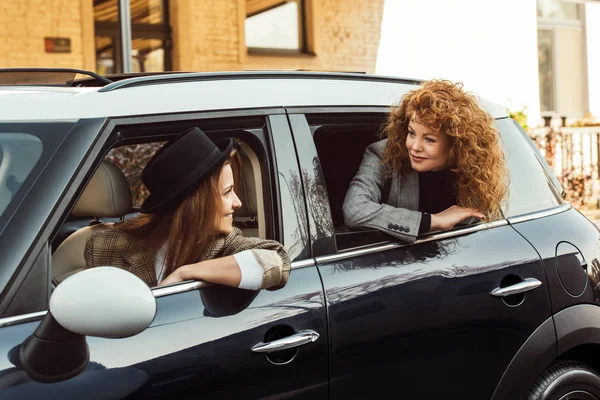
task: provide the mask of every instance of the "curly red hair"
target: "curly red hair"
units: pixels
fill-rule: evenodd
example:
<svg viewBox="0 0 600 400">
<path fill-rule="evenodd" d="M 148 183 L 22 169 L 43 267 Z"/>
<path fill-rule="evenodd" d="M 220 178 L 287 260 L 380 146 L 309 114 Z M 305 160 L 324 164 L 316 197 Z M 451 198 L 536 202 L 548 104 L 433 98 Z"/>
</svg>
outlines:
<svg viewBox="0 0 600 400">
<path fill-rule="evenodd" d="M 502 218 L 501 208 L 506 200 L 507 190 L 507 175 L 505 158 L 500 143 L 500 135 L 493 125 L 494 120 L 479 104 L 474 96 L 464 91 L 462 83 L 455 83 L 445 80 L 432 80 L 423 83 L 421 87 L 406 94 L 398 105 L 391 110 L 385 129 L 388 139 L 384 155 L 384 163 L 390 171 L 397 173 L 412 170 L 406 145 L 409 122 L 413 119 L 418 123 L 426 126 L 429 130 L 448 136 L 451 142 L 449 158 L 452 162 L 450 169 L 457 173 L 458 205 L 475 209 L 483 213 L 487 219 Z"/>
</svg>

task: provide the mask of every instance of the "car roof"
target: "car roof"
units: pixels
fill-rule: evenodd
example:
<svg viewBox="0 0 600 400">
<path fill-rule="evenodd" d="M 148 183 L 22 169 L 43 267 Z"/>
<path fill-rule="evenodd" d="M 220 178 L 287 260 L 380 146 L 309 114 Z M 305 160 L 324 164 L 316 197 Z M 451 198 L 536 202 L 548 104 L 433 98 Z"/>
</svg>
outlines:
<svg viewBox="0 0 600 400">
<path fill-rule="evenodd" d="M 405 93 L 416 88 L 420 81 L 415 80 L 356 73 L 325 73 L 298 71 L 261 71 L 237 72 L 189 73 L 143 76 L 120 80 L 101 87 L 19 86 L 0 86 L 0 121 L 75 120 L 85 118 L 131 116 L 185 112 L 280 107 L 345 107 L 349 106 L 386 107 L 397 104 Z M 495 119 L 508 116 L 507 110 L 501 106 L 479 98 L 480 103 Z"/>
</svg>

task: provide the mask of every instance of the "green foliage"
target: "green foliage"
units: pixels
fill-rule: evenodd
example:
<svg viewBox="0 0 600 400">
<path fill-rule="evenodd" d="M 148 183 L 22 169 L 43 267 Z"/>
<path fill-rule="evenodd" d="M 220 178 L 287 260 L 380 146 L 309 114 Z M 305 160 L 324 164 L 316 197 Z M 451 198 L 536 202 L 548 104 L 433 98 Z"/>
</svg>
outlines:
<svg viewBox="0 0 600 400">
<path fill-rule="evenodd" d="M 507 109 L 511 118 L 513 119 L 523 127 L 523 129 L 527 131 L 529 127 L 527 123 L 527 107 L 522 107 L 521 109 L 516 111 L 512 111 Z"/>
</svg>

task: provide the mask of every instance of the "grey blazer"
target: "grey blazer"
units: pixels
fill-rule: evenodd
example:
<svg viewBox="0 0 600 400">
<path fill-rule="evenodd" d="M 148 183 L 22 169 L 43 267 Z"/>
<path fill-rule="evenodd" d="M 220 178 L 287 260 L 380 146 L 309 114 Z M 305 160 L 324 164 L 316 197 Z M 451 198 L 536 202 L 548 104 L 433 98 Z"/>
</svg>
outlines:
<svg viewBox="0 0 600 400">
<path fill-rule="evenodd" d="M 418 173 L 414 171 L 408 171 L 402 174 L 390 174 L 387 167 L 383 165 L 383 155 L 387 139 L 372 144 L 367 147 L 357 173 L 351 182 L 344 200 L 343 211 L 345 224 L 350 227 L 368 227 L 377 229 L 400 239 L 411 243 L 415 241 L 417 237 L 422 215 L 421 211 L 417 211 L 419 203 L 419 190 Z M 391 179 L 388 198 L 382 200 L 382 194 L 387 177 Z"/>
</svg>

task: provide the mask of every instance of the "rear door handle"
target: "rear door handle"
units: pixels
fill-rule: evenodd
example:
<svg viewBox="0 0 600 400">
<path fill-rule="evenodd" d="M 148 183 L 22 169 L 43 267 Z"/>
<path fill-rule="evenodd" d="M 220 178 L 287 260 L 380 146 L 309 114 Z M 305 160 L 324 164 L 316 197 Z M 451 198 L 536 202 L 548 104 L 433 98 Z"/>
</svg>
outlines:
<svg viewBox="0 0 600 400">
<path fill-rule="evenodd" d="M 527 292 L 539 287 L 542 283 L 538 280 L 534 278 L 527 278 L 522 281 L 516 284 L 507 287 L 501 288 L 499 287 L 494 289 L 490 294 L 497 297 L 504 297 Z"/>
<path fill-rule="evenodd" d="M 269 342 L 261 342 L 253 346 L 251 350 L 256 353 L 269 353 L 297 347 L 316 341 L 320 336 L 315 330 L 302 330 L 290 336 Z"/>
</svg>

